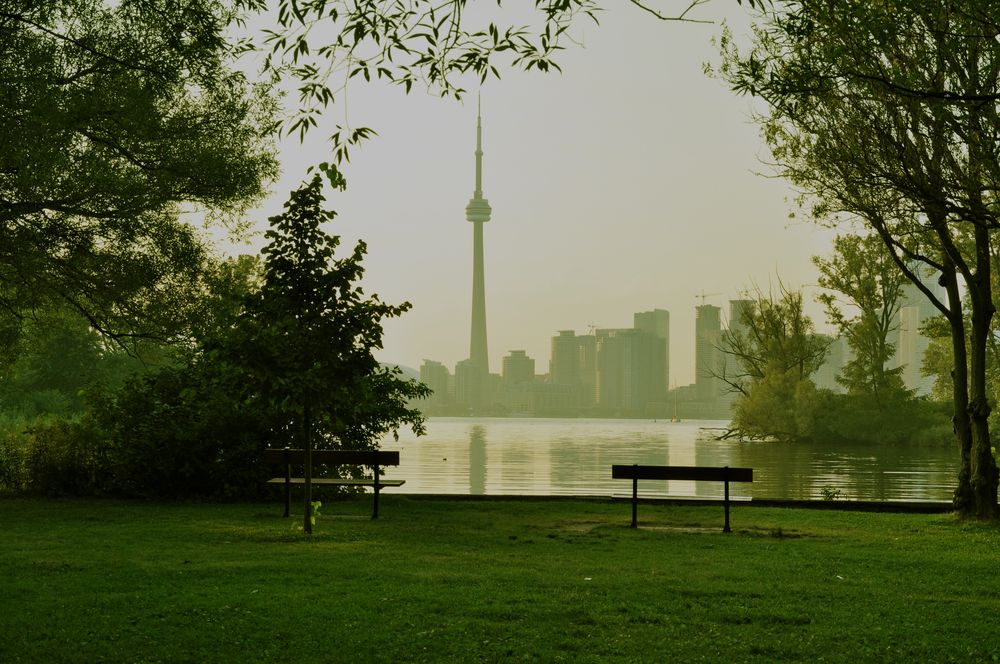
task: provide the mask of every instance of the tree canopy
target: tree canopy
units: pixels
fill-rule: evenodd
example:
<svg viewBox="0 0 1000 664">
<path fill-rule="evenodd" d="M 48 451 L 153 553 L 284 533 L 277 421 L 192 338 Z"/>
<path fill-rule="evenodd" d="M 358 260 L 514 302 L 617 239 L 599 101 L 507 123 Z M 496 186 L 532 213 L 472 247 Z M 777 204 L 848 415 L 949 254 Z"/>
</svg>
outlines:
<svg viewBox="0 0 1000 664">
<path fill-rule="evenodd" d="M 225 33 L 239 16 L 237 6 L 222 0 L 182 3 L 165 0 L 55 0 L 51 2 L 0 1 L 0 146 L 0 307 L 17 315 L 50 298 L 63 299 L 87 317 L 93 327 L 113 335 L 160 335 L 176 326 L 177 295 L 195 288 L 204 257 L 203 244 L 192 227 L 178 221 L 180 213 L 194 209 L 236 218 L 263 194 L 263 183 L 276 175 L 276 163 L 269 137 L 275 126 L 275 108 L 267 87 L 253 86 L 229 66 L 234 50 Z"/>
</svg>

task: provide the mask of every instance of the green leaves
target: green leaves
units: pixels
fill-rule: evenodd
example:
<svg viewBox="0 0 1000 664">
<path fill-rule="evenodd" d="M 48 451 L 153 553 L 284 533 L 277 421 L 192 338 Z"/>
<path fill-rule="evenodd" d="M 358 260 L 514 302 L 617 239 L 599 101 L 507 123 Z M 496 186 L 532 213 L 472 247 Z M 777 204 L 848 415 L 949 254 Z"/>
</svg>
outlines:
<svg viewBox="0 0 1000 664">
<path fill-rule="evenodd" d="M 288 73 L 298 81 L 299 105 L 287 129 L 301 138 L 316 125 L 316 111 L 330 106 L 344 86 L 353 79 L 390 81 L 409 93 L 419 80 L 434 93 L 459 99 L 467 92 L 461 83 L 470 73 L 484 83 L 491 75 L 499 78 L 502 65 L 545 71 L 559 68 L 555 58 L 570 27 L 583 16 L 596 20 L 597 4 L 592 0 L 542 0 L 535 3 L 534 25 L 499 24 L 489 19 L 480 27 L 470 23 L 464 0 L 437 3 L 430 0 L 365 0 L 343 4 L 326 0 L 282 0 L 278 4 L 278 29 L 266 33 L 261 45 L 266 54 L 265 70 L 276 75 Z M 340 127 L 334 135 L 334 157 L 337 164 L 348 161 L 350 148 L 372 134 L 362 134 L 352 141 L 342 137 Z"/>
<path fill-rule="evenodd" d="M 181 206 L 197 206 L 216 218 L 233 218 L 263 195 L 262 183 L 275 175 L 276 167 L 270 133 L 276 119 L 274 102 L 266 86 L 250 86 L 243 75 L 228 68 L 232 53 L 248 48 L 246 42 L 228 43 L 224 33 L 238 14 L 227 0 L 192 3 L 123 1 L 55 0 L 51 2 L 5 3 L 3 37 L 0 41 L 0 181 L 0 217 L 4 238 L 0 245 L 0 279 L 6 301 L 21 309 L 47 298 L 62 298 L 90 319 L 92 326 L 118 336 L 155 335 L 166 338 L 178 333 L 175 313 L 181 294 L 192 291 L 204 258 L 201 240 L 190 226 L 177 221 Z"/>
</svg>

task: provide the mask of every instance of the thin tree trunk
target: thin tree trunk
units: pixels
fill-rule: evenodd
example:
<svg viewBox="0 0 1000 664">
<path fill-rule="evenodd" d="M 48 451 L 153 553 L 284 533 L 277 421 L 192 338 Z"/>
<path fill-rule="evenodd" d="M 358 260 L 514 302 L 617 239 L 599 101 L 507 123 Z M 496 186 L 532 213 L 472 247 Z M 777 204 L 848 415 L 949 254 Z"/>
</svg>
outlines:
<svg viewBox="0 0 1000 664">
<path fill-rule="evenodd" d="M 302 429 L 305 453 L 304 474 L 305 478 L 304 497 L 304 532 L 308 534 L 312 534 L 312 476 L 313 472 L 312 457 L 311 422 L 311 410 L 307 401 L 303 407 L 303 412 Z"/>
</svg>

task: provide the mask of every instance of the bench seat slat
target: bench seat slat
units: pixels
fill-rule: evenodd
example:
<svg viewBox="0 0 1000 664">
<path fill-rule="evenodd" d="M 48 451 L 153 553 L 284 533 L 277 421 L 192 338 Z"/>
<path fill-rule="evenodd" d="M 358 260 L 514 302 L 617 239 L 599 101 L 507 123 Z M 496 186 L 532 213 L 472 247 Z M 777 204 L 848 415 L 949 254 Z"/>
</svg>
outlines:
<svg viewBox="0 0 1000 664">
<path fill-rule="evenodd" d="M 357 479 L 345 478 L 312 478 L 312 485 L 327 485 L 348 486 L 352 485 L 363 486 L 374 486 L 374 478 L 361 478 Z M 396 487 L 404 485 L 406 480 L 396 479 L 384 479 L 380 478 L 379 483 L 380 487 Z M 305 485 L 305 478 L 295 477 L 297 478 L 290 478 L 289 483 L 295 485 Z M 277 477 L 267 481 L 268 484 L 285 484 L 285 477 Z"/>
<path fill-rule="evenodd" d="M 399 451 L 389 450 L 312 450 L 312 461 L 314 465 L 366 465 L 395 466 L 399 465 Z M 305 450 L 299 449 L 288 449 L 270 448 L 264 450 L 264 461 L 273 464 L 281 464 L 287 462 L 293 465 L 302 465 L 305 461 Z"/>
<path fill-rule="evenodd" d="M 612 479 L 669 480 L 709 481 L 753 482 L 753 468 L 732 467 L 728 468 L 716 467 L 627 465 L 612 465 Z"/>
</svg>

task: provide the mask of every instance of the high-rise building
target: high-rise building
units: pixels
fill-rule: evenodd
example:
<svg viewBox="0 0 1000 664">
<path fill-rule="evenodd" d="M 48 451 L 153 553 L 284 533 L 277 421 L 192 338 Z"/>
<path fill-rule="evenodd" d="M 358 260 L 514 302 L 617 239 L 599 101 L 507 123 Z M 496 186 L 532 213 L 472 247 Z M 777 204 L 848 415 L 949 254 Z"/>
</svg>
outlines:
<svg viewBox="0 0 1000 664">
<path fill-rule="evenodd" d="M 533 382 L 535 375 L 535 360 L 527 356 L 525 350 L 511 350 L 508 355 L 503 358 L 503 382 L 505 386 L 514 386 L 520 384 Z"/>
<path fill-rule="evenodd" d="M 551 383 L 561 385 L 577 386 L 580 382 L 580 356 L 579 339 L 573 330 L 560 330 L 557 336 L 551 338 L 551 348 L 549 372 Z"/>
<path fill-rule="evenodd" d="M 420 368 L 420 381 L 429 387 L 433 392 L 428 400 L 435 404 L 443 404 L 450 403 L 452 395 L 450 393 L 449 385 L 451 377 L 448 369 L 443 363 L 425 359 Z"/>
<path fill-rule="evenodd" d="M 664 366 L 665 352 L 664 340 L 657 335 L 643 330 L 631 329 L 600 329 L 595 332 L 597 351 L 597 406 L 603 413 L 618 413 L 626 415 L 644 415 L 649 414 L 652 404 L 665 404 L 666 394 Z"/>
<path fill-rule="evenodd" d="M 604 413 L 616 413 L 623 408 L 625 349 L 625 345 L 621 335 L 626 331 L 619 329 L 599 329 L 595 331 L 596 345 L 596 406 Z"/>
<path fill-rule="evenodd" d="M 721 331 L 720 308 L 713 305 L 701 305 L 696 307 L 696 330 L 695 352 L 696 378 L 695 383 L 697 400 L 704 402 L 714 402 L 721 392 L 719 375 L 721 355 L 719 348 L 721 341 Z"/>
<path fill-rule="evenodd" d="M 662 340 L 663 354 L 663 377 L 662 388 L 664 392 L 669 389 L 670 384 L 669 361 L 669 341 L 670 335 L 669 328 L 670 318 L 668 310 L 656 309 L 651 311 L 634 313 L 633 328 L 652 334 Z M 659 390 L 659 385 L 653 388 Z"/>
<path fill-rule="evenodd" d="M 596 398 L 597 364 L 597 345 L 594 335 L 578 335 L 572 330 L 561 330 L 557 336 L 551 338 L 551 351 L 549 369 L 549 383 L 570 388 L 576 407 L 587 409 L 594 405 Z"/>
</svg>

